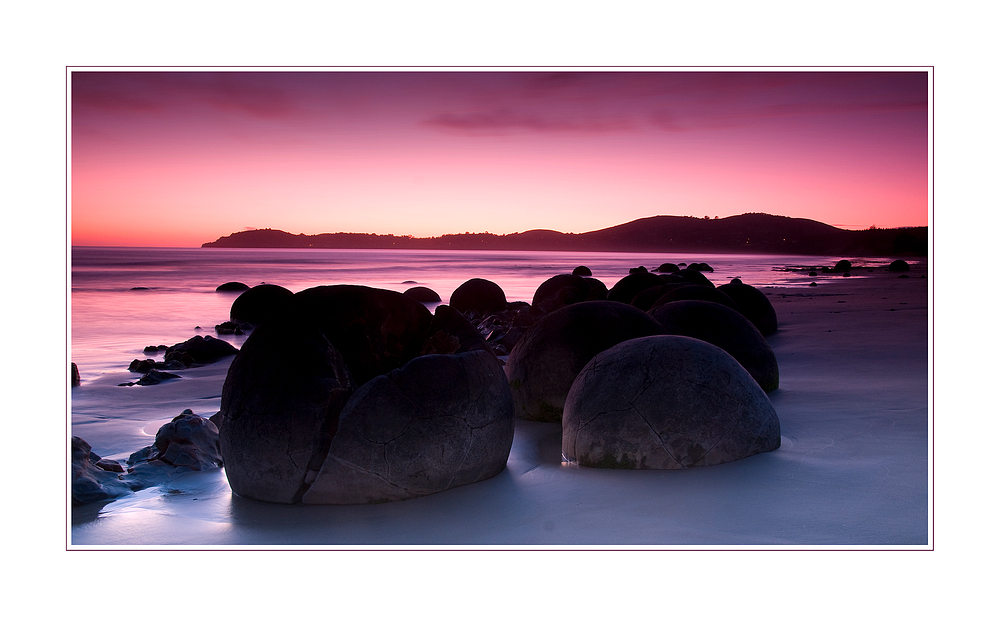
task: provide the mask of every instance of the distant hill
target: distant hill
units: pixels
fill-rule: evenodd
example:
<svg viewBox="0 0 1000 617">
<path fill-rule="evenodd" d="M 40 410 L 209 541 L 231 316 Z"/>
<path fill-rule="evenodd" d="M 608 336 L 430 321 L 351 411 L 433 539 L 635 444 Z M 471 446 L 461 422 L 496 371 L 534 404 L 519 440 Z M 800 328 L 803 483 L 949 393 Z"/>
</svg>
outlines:
<svg viewBox="0 0 1000 617">
<path fill-rule="evenodd" d="M 452 234 L 429 238 L 353 233 L 293 234 L 279 230 L 263 229 L 238 232 L 201 245 L 206 248 L 256 248 L 451 249 L 671 252 L 760 253 L 859 256 L 926 256 L 928 248 L 928 227 L 921 227 L 852 231 L 840 229 L 814 220 L 757 213 L 749 213 L 720 219 L 713 219 L 664 215 L 640 219 L 608 228 L 579 234 L 564 233 L 551 230 L 534 230 L 503 235 L 484 233 Z"/>
</svg>

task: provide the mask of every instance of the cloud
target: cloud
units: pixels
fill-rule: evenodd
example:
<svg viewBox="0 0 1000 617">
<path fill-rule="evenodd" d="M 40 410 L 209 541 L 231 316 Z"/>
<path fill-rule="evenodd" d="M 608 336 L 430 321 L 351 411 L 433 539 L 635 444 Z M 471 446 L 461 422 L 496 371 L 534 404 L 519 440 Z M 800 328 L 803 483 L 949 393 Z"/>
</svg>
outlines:
<svg viewBox="0 0 1000 617">
<path fill-rule="evenodd" d="M 426 119 L 423 124 L 441 129 L 485 133 L 501 133 L 514 131 L 533 132 L 579 132 L 598 133 L 627 131 L 634 128 L 634 122 L 622 117 L 610 118 L 590 117 L 578 118 L 541 114 L 534 112 L 515 112 L 508 109 L 496 109 L 485 111 L 443 113 Z"/>
</svg>

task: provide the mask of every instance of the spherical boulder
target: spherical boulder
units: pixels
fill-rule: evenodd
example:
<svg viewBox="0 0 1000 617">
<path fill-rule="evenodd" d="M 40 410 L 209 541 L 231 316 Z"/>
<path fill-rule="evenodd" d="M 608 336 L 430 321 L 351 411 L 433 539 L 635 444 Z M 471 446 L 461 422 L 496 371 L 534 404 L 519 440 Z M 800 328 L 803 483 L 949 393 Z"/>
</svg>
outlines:
<svg viewBox="0 0 1000 617">
<path fill-rule="evenodd" d="M 316 325 L 330 343 L 343 357 L 355 382 L 359 385 L 374 377 L 399 367 L 420 354 L 425 342 L 430 335 L 432 315 L 423 304 L 398 292 L 356 285 L 331 285 L 310 288 L 296 293 L 291 306 L 291 319 L 300 320 Z"/>
<path fill-rule="evenodd" d="M 888 269 L 891 272 L 902 272 L 909 271 L 910 267 L 907 261 L 901 259 L 897 259 L 889 264 Z"/>
<path fill-rule="evenodd" d="M 833 268 L 831 272 L 849 272 L 852 266 L 851 261 L 844 259 L 838 261 Z"/>
<path fill-rule="evenodd" d="M 714 345 L 686 336 L 653 336 L 626 341 L 595 356 L 581 371 L 568 395 L 563 418 L 562 447 L 564 459 L 582 466 L 637 469 L 679 469 L 725 463 L 776 449 L 780 444 L 779 420 L 767 396 L 737 361 Z"/>
<path fill-rule="evenodd" d="M 763 336 L 767 336 L 777 331 L 778 324 L 775 310 L 765 294 L 755 287 L 742 283 L 738 278 L 729 283 L 718 286 L 717 289 L 731 298 L 734 302 L 738 311 L 755 325 Z"/>
<path fill-rule="evenodd" d="M 242 292 L 247 290 L 251 288 L 247 284 L 240 282 L 227 282 L 220 285 L 216 288 L 216 292 Z"/>
<path fill-rule="evenodd" d="M 616 282 L 608 291 L 607 300 L 621 302 L 627 304 L 631 304 L 636 295 L 647 288 L 659 286 L 664 284 L 664 280 L 658 275 L 645 271 L 633 272 Z"/>
<path fill-rule="evenodd" d="M 551 312 L 567 305 L 589 300 L 602 300 L 606 299 L 607 290 L 602 285 L 594 285 L 595 279 L 588 279 L 580 276 L 569 274 L 560 274 L 552 277 L 543 282 L 536 290 L 532 298 L 531 306 L 545 312 Z"/>
<path fill-rule="evenodd" d="M 650 315 L 659 322 L 667 334 L 692 337 L 716 345 L 731 355 L 745 368 L 764 391 L 769 392 L 777 389 L 779 382 L 779 370 L 775 355 L 763 336 L 753 324 L 734 309 L 715 302 L 700 300 L 678 300 L 661 305 L 649 311 Z"/>
<path fill-rule="evenodd" d="M 460 312 L 476 311 L 480 313 L 489 313 L 502 311 L 507 308 L 507 302 L 505 294 L 502 288 L 494 282 L 479 278 L 473 278 L 461 284 L 453 293 L 450 299 L 449 304 Z"/>
<path fill-rule="evenodd" d="M 438 293 L 431 289 L 423 286 L 418 286 L 407 289 L 402 294 L 421 303 L 438 303 L 442 301 Z"/>
<path fill-rule="evenodd" d="M 358 504 L 394 501 L 422 496 L 494 477 L 505 468 L 514 436 L 513 401 L 502 371 L 493 354 L 481 350 L 455 355 L 429 355 L 416 358 L 401 368 L 369 381 L 352 396 L 340 415 L 336 432 L 321 468 L 302 497 L 304 504 Z"/>
<path fill-rule="evenodd" d="M 588 277 L 592 276 L 592 272 L 590 268 L 586 266 L 578 266 L 573 270 L 572 274 L 578 276 L 584 277 Z"/>
<path fill-rule="evenodd" d="M 289 290 L 278 285 L 262 284 L 250 288 L 238 296 L 233 302 L 230 309 L 230 321 L 241 321 L 257 325 L 274 316 L 281 314 L 291 300 L 293 293 Z"/>
<path fill-rule="evenodd" d="M 736 304 L 730 297 L 713 287 L 709 287 L 692 283 L 675 287 L 668 289 L 654 301 L 648 310 L 653 309 L 664 304 L 677 301 L 690 300 L 700 300 L 718 303 L 736 310 Z"/>
<path fill-rule="evenodd" d="M 202 364 L 209 364 L 236 354 L 238 350 L 228 342 L 208 335 L 204 336 L 197 335 L 187 340 L 168 347 L 164 354 L 164 362 L 178 361 L 185 365 Z"/>
<path fill-rule="evenodd" d="M 691 283 L 708 287 L 716 287 L 696 266 L 696 264 L 692 264 L 692 266 L 679 270 L 676 274 Z"/>
<path fill-rule="evenodd" d="M 515 413 L 518 417 L 545 422 L 560 422 L 566 396 L 580 369 L 597 353 L 628 339 L 664 333 L 662 326 L 646 313 L 629 305 L 612 301 L 589 301 L 570 305 L 546 315 L 531 327 L 512 350 L 504 367 L 513 396 Z"/>
<path fill-rule="evenodd" d="M 231 364 L 222 391 L 219 434 L 221 451 L 231 489 L 238 495 L 261 501 L 279 503 L 296 503 L 308 487 L 306 474 L 315 474 L 324 460 L 337 426 L 337 418 L 354 386 L 343 357 L 315 325 L 294 321 L 265 323 L 252 332 Z"/>
</svg>

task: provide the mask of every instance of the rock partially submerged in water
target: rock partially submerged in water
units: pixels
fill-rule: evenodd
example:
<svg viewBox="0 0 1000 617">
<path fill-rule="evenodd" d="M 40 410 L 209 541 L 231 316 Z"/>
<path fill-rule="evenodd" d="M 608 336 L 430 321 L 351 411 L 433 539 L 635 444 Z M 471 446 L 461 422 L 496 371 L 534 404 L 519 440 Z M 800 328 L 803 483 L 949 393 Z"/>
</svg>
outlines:
<svg viewBox="0 0 1000 617">
<path fill-rule="evenodd" d="M 246 283 L 231 281 L 233 282 L 227 282 L 220 285 L 216 288 L 216 292 L 242 292 L 250 289 L 249 285 L 245 284 Z"/>
<path fill-rule="evenodd" d="M 139 490 L 160 484 L 181 473 L 216 469 L 224 465 L 221 454 L 218 428 L 213 422 L 186 409 L 158 430 L 153 444 L 133 453 L 127 461 L 128 472 L 122 479 L 134 490 Z"/>
<path fill-rule="evenodd" d="M 429 288 L 422 286 L 416 286 L 408 289 L 403 292 L 404 295 L 422 303 L 438 303 L 442 301 L 438 293 Z"/>
<path fill-rule="evenodd" d="M 280 316 L 286 308 L 294 294 L 289 290 L 279 285 L 267 284 L 259 284 L 245 291 L 236 298 L 230 308 L 230 320 L 246 322 L 255 325 L 259 324 L 275 316 Z"/>
<path fill-rule="evenodd" d="M 503 469 L 513 436 L 513 409 L 505 377 L 496 358 L 474 326 L 452 306 L 440 305 L 433 318 L 421 303 L 396 292 L 356 286 L 328 286 L 299 292 L 287 312 L 288 319 L 271 320 L 255 328 L 232 363 L 223 388 L 219 425 L 222 451 L 233 492 L 252 499 L 278 503 L 366 503 L 411 498 L 494 476 Z"/>
<path fill-rule="evenodd" d="M 430 494 L 492 478 L 505 469 L 514 435 L 513 403 L 503 372 L 492 353 L 480 350 L 456 355 L 429 355 L 414 359 L 403 367 L 369 381 L 351 396 L 341 414 L 325 462 L 301 499 L 304 504 L 361 504 L 402 500 Z"/>
<path fill-rule="evenodd" d="M 767 396 L 739 363 L 716 346 L 692 338 L 679 336 L 653 336 L 624 342 L 596 355 L 581 371 L 567 397 L 563 418 L 562 450 L 566 459 L 584 466 L 637 469 L 679 469 L 725 463 L 776 449 L 780 444 L 779 420 Z"/>
<path fill-rule="evenodd" d="M 512 390 L 516 416 L 530 420 L 556 422 L 560 420 L 567 393 L 580 370 L 594 355 L 628 339 L 665 333 L 661 325 L 646 313 L 630 305 L 611 301 L 593 301 L 573 304 L 548 314 L 536 323 L 518 343 L 512 351 L 504 368 Z"/>
<path fill-rule="evenodd" d="M 104 459 L 93 453 L 90 444 L 81 438 L 74 436 L 71 440 L 71 492 L 73 505 L 81 505 L 103 501 L 113 500 L 132 493 L 132 489 L 120 478 L 119 474 L 99 467 L 98 463 Z"/>
</svg>

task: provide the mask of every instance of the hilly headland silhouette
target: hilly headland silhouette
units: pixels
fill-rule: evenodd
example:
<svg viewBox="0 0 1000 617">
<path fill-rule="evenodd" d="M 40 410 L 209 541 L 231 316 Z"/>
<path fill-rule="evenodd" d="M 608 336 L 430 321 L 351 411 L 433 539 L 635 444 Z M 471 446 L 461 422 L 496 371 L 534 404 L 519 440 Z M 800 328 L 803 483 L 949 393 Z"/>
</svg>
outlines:
<svg viewBox="0 0 1000 617">
<path fill-rule="evenodd" d="M 500 235 L 489 233 L 448 234 L 436 237 L 421 237 L 338 232 L 310 235 L 296 234 L 274 229 L 258 229 L 237 232 L 203 244 L 203 248 L 441 249 L 476 250 L 671 252 L 678 253 L 698 252 L 862 256 L 926 256 L 928 251 L 928 227 L 878 228 L 857 231 L 841 229 L 815 220 L 759 213 L 745 214 L 716 219 L 665 215 L 639 219 L 616 226 L 584 233 L 566 233 L 550 230 L 536 230 Z"/>
</svg>

